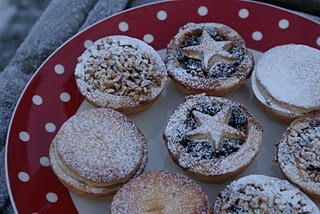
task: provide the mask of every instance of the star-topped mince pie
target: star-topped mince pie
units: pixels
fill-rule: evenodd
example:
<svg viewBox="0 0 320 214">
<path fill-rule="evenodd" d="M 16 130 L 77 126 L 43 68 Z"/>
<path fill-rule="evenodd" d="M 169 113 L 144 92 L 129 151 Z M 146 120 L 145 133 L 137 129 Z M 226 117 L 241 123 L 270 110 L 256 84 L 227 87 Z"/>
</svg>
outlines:
<svg viewBox="0 0 320 214">
<path fill-rule="evenodd" d="M 320 111 L 313 111 L 304 116 L 296 119 L 289 125 L 279 141 L 277 143 L 277 151 L 275 155 L 275 160 L 279 165 L 281 170 L 289 181 L 290 181 L 296 185 L 311 197 L 311 198 L 320 203 Z"/>
<path fill-rule="evenodd" d="M 247 168 L 257 155 L 262 145 L 262 137 L 263 131 L 261 126 L 253 117 L 244 106 L 234 101 L 222 97 L 208 96 L 204 94 L 188 95 L 185 99 L 175 110 L 168 120 L 163 136 L 168 151 L 173 161 L 185 171 L 200 180 L 210 182 L 217 182 L 226 180 L 240 173 Z"/>
<path fill-rule="evenodd" d="M 184 93 L 189 94 L 205 93 L 209 95 L 222 96 L 226 95 L 236 90 L 245 83 L 251 75 L 254 65 L 253 54 L 246 48 L 244 39 L 234 30 L 228 26 L 217 23 L 189 23 L 180 28 L 179 32 L 173 37 L 168 45 L 165 60 L 169 76 L 174 82 Z"/>
</svg>

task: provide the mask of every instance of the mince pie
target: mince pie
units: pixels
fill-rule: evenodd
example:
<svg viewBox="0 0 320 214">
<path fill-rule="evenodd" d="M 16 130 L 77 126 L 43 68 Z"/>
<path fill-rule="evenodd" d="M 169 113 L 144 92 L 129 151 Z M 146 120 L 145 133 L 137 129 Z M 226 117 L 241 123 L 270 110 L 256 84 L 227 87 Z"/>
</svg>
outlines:
<svg viewBox="0 0 320 214">
<path fill-rule="evenodd" d="M 206 194 L 199 184 L 185 176 L 181 174 L 161 170 L 157 171 L 147 172 L 125 184 L 115 195 L 111 204 L 111 214 L 128 214 L 126 213 L 135 214 L 147 213 L 176 214 L 209 214 L 213 213 L 212 207 Z"/>
<path fill-rule="evenodd" d="M 230 213 L 268 213 L 272 214 L 279 213 L 283 213 L 287 214 L 292 213 L 311 214 L 316 213 L 320 213 L 320 211 L 316 204 L 306 195 L 299 189 L 285 180 L 283 180 L 273 177 L 262 175 L 249 175 L 232 182 L 220 192 L 214 204 L 214 213 L 219 214 Z"/>
<path fill-rule="evenodd" d="M 125 114 L 131 114 L 143 111 L 154 103 L 164 89 L 167 81 L 167 73 L 165 64 L 157 52 L 151 46 L 140 40 L 126 36 L 118 35 L 102 38 L 94 42 L 79 58 L 75 70 L 76 83 L 81 94 L 92 104 L 99 107 L 109 107 L 117 110 Z"/>
<path fill-rule="evenodd" d="M 320 92 L 319 88 L 320 84 L 320 51 L 314 48 L 305 45 L 295 44 L 288 44 L 274 47 L 264 53 L 258 62 L 252 75 L 252 88 L 254 93 L 264 110 L 275 119 L 287 123 L 289 123 L 296 118 L 305 115 L 307 112 L 315 110 L 320 110 Z"/>
<path fill-rule="evenodd" d="M 54 173 L 64 186 L 81 197 L 93 199 L 102 199 L 112 197 L 121 186 L 125 183 L 141 174 L 146 166 L 148 157 L 148 153 L 147 142 L 144 136 L 131 120 L 121 113 L 109 108 L 93 108 L 95 109 L 86 110 L 76 114 L 67 120 L 61 127 L 50 145 L 49 156 L 50 163 Z"/>
<path fill-rule="evenodd" d="M 226 180 L 242 172 L 254 159 L 257 155 L 262 145 L 262 137 L 263 131 L 261 126 L 253 117 L 244 106 L 234 101 L 221 97 L 207 96 L 202 93 L 197 95 L 191 95 L 187 96 L 183 103 L 178 106 L 168 120 L 163 136 L 168 151 L 173 161 L 177 164 L 186 172 L 200 180 L 210 182 L 217 182 Z"/>
<path fill-rule="evenodd" d="M 169 76 L 180 90 L 187 94 L 205 93 L 209 95 L 222 96 L 229 94 L 237 89 L 244 84 L 251 75 L 254 65 L 254 60 L 251 51 L 246 48 L 244 39 L 233 29 L 223 24 L 217 23 L 188 23 L 179 29 L 179 32 L 173 37 L 168 45 L 165 60 Z"/>
<path fill-rule="evenodd" d="M 320 203 L 320 111 L 315 111 L 293 121 L 288 127 L 277 144 L 277 150 L 275 158 L 279 165 L 281 170 L 288 180 L 295 184 L 313 199 Z"/>
</svg>

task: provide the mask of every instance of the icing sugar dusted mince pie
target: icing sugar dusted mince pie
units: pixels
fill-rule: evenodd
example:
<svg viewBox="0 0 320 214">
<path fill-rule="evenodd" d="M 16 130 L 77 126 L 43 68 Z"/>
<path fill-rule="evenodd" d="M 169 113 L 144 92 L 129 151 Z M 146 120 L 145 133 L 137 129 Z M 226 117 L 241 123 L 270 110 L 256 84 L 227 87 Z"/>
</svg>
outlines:
<svg viewBox="0 0 320 214">
<path fill-rule="evenodd" d="M 320 109 L 320 92 L 319 88 L 320 82 L 320 51 L 314 48 L 305 45 L 295 44 L 289 44 L 285 45 L 277 46 L 265 52 L 258 62 L 252 76 L 252 90 L 266 112 L 273 117 L 278 120 L 289 123 L 297 117 L 305 115 L 307 112 Z"/>
<path fill-rule="evenodd" d="M 99 39 L 85 51 L 78 59 L 78 63 L 75 69 L 76 82 L 80 92 L 90 103 L 100 107 L 109 107 L 117 110 L 125 114 L 131 114 L 143 111 L 155 102 L 163 90 L 167 80 L 167 73 L 165 65 L 163 61 L 156 51 L 152 47 L 140 40 L 126 36 L 119 35 L 115 35 Z"/>
<path fill-rule="evenodd" d="M 253 117 L 243 105 L 225 98 L 209 96 L 202 94 L 192 95 L 187 96 L 183 103 L 178 106 L 168 120 L 163 136 L 167 148 L 170 155 L 174 162 L 180 166 L 183 170 L 198 179 L 209 182 L 215 182 L 224 181 L 240 173 L 245 170 L 258 154 L 262 144 L 262 137 L 263 131 L 261 126 Z"/>
<path fill-rule="evenodd" d="M 220 214 L 223 213 L 310 213 L 320 213 L 320 212 L 316 204 L 306 195 L 299 189 L 285 180 L 263 175 L 249 175 L 234 181 L 219 193 L 214 205 L 214 213 Z"/>
<path fill-rule="evenodd" d="M 146 140 L 144 136 L 136 126 L 124 115 L 110 108 L 95 108 L 78 113 L 73 116 L 62 125 L 52 142 L 49 152 L 50 164 L 54 172 L 63 185 L 76 194 L 85 198 L 99 199 L 112 197 L 123 184 L 142 173 L 147 163 L 148 153 Z"/>
<path fill-rule="evenodd" d="M 222 96 L 229 94 L 237 89 L 244 84 L 251 75 L 254 65 L 254 61 L 252 53 L 246 48 L 244 39 L 233 29 L 223 24 L 217 23 L 188 23 L 180 28 L 178 33 L 172 39 L 168 45 L 165 60 L 169 76 L 174 82 L 184 93 L 189 94 L 205 93 L 209 95 Z"/>
<path fill-rule="evenodd" d="M 111 214 L 125 214 L 129 213 L 134 214 L 149 213 L 178 214 L 208 214 L 213 213 L 211 205 L 207 196 L 200 186 L 194 181 L 183 175 L 167 171 L 154 171 L 145 173 L 125 184 L 115 195 L 111 204 Z"/>
<path fill-rule="evenodd" d="M 318 202 L 320 202 L 320 111 L 315 111 L 293 121 L 288 127 L 277 144 L 277 150 L 275 158 L 279 165 L 281 170 L 288 179 L 290 181 L 296 185 L 312 198 Z"/>
</svg>

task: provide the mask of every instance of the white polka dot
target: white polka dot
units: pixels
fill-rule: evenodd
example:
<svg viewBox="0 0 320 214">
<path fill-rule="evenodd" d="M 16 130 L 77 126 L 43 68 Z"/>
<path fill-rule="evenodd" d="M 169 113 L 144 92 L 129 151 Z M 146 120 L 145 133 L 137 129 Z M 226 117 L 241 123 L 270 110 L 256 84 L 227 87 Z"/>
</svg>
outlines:
<svg viewBox="0 0 320 214">
<path fill-rule="evenodd" d="M 49 158 L 44 156 L 40 158 L 40 164 L 45 167 L 48 167 L 50 165 L 49 160 Z"/>
<path fill-rule="evenodd" d="M 46 123 L 45 126 L 45 130 L 50 133 L 54 132 L 56 130 L 56 126 L 52 123 L 48 122 L 50 123 Z"/>
<path fill-rule="evenodd" d="M 289 21 L 286 19 L 281 19 L 278 24 L 279 28 L 283 29 L 287 29 L 289 26 Z"/>
<path fill-rule="evenodd" d="M 257 41 L 258 41 L 262 40 L 263 36 L 263 34 L 261 32 L 257 31 L 256 31 L 252 34 L 252 38 Z"/>
<path fill-rule="evenodd" d="M 155 40 L 154 39 L 153 35 L 149 34 L 145 34 L 147 35 L 144 35 L 143 40 L 147 43 L 151 43 Z"/>
<path fill-rule="evenodd" d="M 239 14 L 238 12 L 239 17 L 243 19 L 248 18 L 249 14 L 249 11 L 246 9 L 243 9 L 239 10 Z"/>
<path fill-rule="evenodd" d="M 204 6 L 200 6 L 198 9 L 198 13 L 200 16 L 204 16 L 207 15 L 208 11 L 208 8 Z"/>
<path fill-rule="evenodd" d="M 57 74 L 63 74 L 65 70 L 64 66 L 60 64 L 58 64 L 54 66 L 54 69 Z"/>
<path fill-rule="evenodd" d="M 317 45 L 320 46 L 320 37 L 318 37 L 316 41 Z"/>
<path fill-rule="evenodd" d="M 19 133 L 19 137 L 21 141 L 28 142 L 30 139 L 30 135 L 26 132 L 24 131 L 22 131 Z"/>
<path fill-rule="evenodd" d="M 58 196 L 54 193 L 50 192 L 46 194 L 46 198 L 49 202 L 54 203 L 58 201 Z"/>
<path fill-rule="evenodd" d="M 94 42 L 90 40 L 86 40 L 84 43 L 84 46 L 86 49 L 90 47 L 93 43 Z"/>
<path fill-rule="evenodd" d="M 19 172 L 18 175 L 19 180 L 23 182 L 28 182 L 30 180 L 30 176 L 25 172 Z"/>
<path fill-rule="evenodd" d="M 64 92 L 60 94 L 60 97 L 61 101 L 65 102 L 69 102 L 71 98 L 70 95 L 66 92 Z"/>
<path fill-rule="evenodd" d="M 43 101 L 42 97 L 38 95 L 34 95 L 32 98 L 32 102 L 36 105 L 40 105 L 44 102 Z"/>
<path fill-rule="evenodd" d="M 160 11 L 158 11 L 157 16 L 158 19 L 162 21 L 166 19 L 167 17 L 167 12 L 162 10 Z"/>
<path fill-rule="evenodd" d="M 120 22 L 118 28 L 119 26 L 119 30 L 123 32 L 128 31 L 129 27 L 128 23 L 124 22 Z"/>
</svg>

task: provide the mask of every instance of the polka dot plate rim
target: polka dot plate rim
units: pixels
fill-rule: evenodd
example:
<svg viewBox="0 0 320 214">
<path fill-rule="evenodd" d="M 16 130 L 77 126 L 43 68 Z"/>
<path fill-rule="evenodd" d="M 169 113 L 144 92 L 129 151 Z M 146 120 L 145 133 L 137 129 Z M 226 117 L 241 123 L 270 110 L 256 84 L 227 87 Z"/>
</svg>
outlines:
<svg viewBox="0 0 320 214">
<path fill-rule="evenodd" d="M 165 1 L 148 4 L 119 13 L 100 21 L 84 30 L 67 41 L 48 58 L 33 76 L 21 96 L 14 111 L 8 132 L 6 150 L 6 171 L 8 190 L 15 212 L 20 213 L 55 213 L 59 212 L 68 213 L 89 213 L 93 211 L 99 213 L 107 210 L 110 202 L 95 202 L 84 200 L 70 193 L 63 187 L 54 175 L 49 165 L 48 150 L 51 141 L 64 121 L 81 109 L 90 108 L 89 104 L 85 103 L 83 97 L 78 93 L 73 76 L 73 69 L 77 61 L 77 57 L 94 41 L 103 36 L 121 34 L 139 38 L 152 46 L 162 54 L 168 42 L 177 32 L 179 27 L 188 22 L 218 22 L 226 24 L 238 31 L 246 41 L 248 47 L 256 51 L 256 56 L 276 45 L 292 43 L 301 43 L 320 49 L 320 28 L 319 23 L 295 13 L 281 8 L 262 3 L 247 1 L 234 1 L 200 0 L 196 1 L 185 0 L 183 1 Z M 184 173 L 173 164 L 165 150 L 160 135 L 163 130 L 165 121 L 174 108 L 181 102 L 184 96 L 169 82 L 167 87 L 157 102 L 147 111 L 132 118 L 145 134 L 150 141 L 149 160 L 146 170 L 165 169 Z M 266 124 L 266 132 L 270 131 L 274 128 L 278 128 L 278 135 L 284 130 L 284 125 L 275 122 L 260 111 L 248 84 L 229 97 L 245 104 L 257 118 Z M 153 125 L 151 130 L 145 127 L 145 123 L 160 110 L 165 114 L 160 124 Z M 259 167 L 265 156 L 259 154 L 256 161 L 241 175 L 260 172 Z M 225 183 L 209 185 L 209 191 L 214 188 L 216 193 L 231 181 Z M 276 165 L 272 165 L 268 169 L 270 175 L 281 177 Z M 162 147 L 159 152 L 154 146 L 155 141 Z M 176 13 L 182 6 L 185 11 L 181 13 Z M 266 149 L 274 150 L 273 145 L 268 145 Z M 154 163 L 162 155 L 160 163 Z M 205 188 L 209 184 L 200 183 Z M 216 199 L 209 195 L 211 201 Z M 151 156 L 156 153 L 156 157 Z"/>
</svg>

